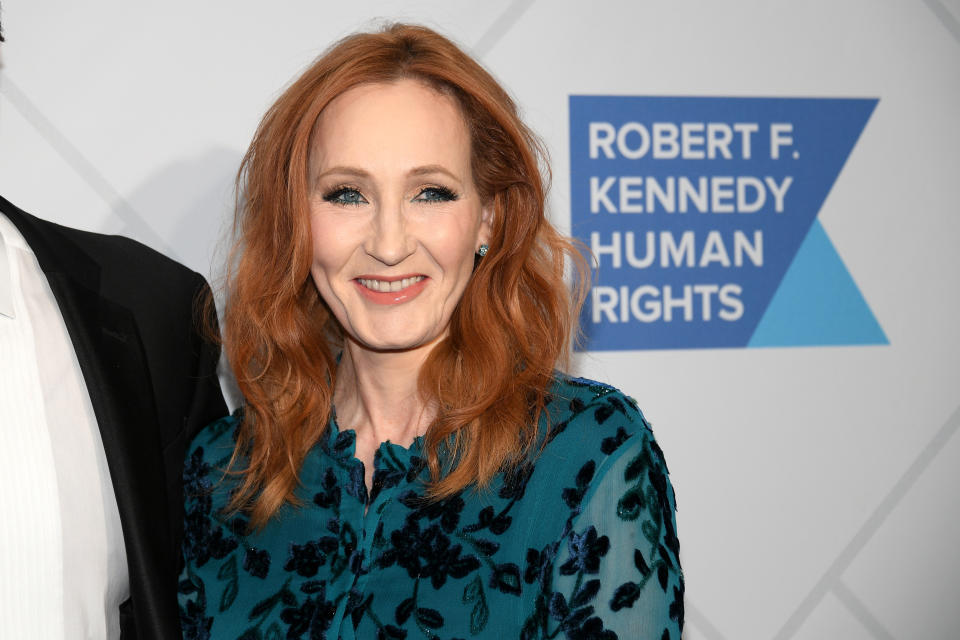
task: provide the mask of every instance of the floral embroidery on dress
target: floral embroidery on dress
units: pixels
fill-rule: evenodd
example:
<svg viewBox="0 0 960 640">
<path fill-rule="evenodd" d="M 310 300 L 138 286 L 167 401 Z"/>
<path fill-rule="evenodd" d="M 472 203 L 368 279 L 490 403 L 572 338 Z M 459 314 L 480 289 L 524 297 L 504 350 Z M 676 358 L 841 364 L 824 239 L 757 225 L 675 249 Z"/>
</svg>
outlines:
<svg viewBox="0 0 960 640">
<path fill-rule="evenodd" d="M 542 430 L 546 443 L 538 456 L 498 476 L 490 489 L 469 490 L 441 501 L 427 502 L 422 495 L 427 474 L 418 439 L 409 449 L 386 443 L 377 450 L 371 490 L 366 490 L 363 465 L 354 458 L 355 434 L 339 431 L 334 418 L 321 442 L 309 453 L 301 471 L 300 507 L 285 505 L 262 531 L 248 532 L 246 517 L 222 514 L 235 477 L 222 474 L 231 456 L 239 415 L 214 422 L 194 440 L 185 463 L 186 527 L 183 549 L 185 564 L 179 583 L 181 622 L 186 639 L 374 638 L 384 640 L 411 638 L 636 639 L 679 640 L 683 622 L 683 581 L 674 516 L 675 502 L 663 455 L 635 402 L 612 387 L 584 379 L 557 377 Z"/>
</svg>

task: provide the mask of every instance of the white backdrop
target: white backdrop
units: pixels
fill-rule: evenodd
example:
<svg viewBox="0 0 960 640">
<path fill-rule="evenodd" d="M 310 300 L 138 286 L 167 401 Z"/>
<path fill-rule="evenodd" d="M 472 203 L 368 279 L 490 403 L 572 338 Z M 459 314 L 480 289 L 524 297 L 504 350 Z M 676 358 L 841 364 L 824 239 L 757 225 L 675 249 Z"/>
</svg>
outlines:
<svg viewBox="0 0 960 640">
<path fill-rule="evenodd" d="M 667 455 L 679 502 L 678 523 L 688 590 L 686 639 L 960 638 L 960 330 L 960 0 L 577 2 L 521 0 L 319 3 L 230 1 L 141 3 L 6 0 L 1 9 L 6 42 L 0 49 L 0 193 L 27 211 L 74 227 L 133 236 L 208 275 L 216 274 L 218 239 L 230 216 L 233 174 L 261 115 L 285 84 L 333 40 L 382 18 L 420 21 L 453 37 L 485 63 L 522 104 L 526 119 L 547 141 L 554 171 L 550 213 L 561 228 L 570 228 L 568 95 L 878 97 L 878 105 L 818 215 L 890 342 L 882 346 L 590 352 L 578 357 L 577 373 L 611 382 L 637 398 Z"/>
</svg>

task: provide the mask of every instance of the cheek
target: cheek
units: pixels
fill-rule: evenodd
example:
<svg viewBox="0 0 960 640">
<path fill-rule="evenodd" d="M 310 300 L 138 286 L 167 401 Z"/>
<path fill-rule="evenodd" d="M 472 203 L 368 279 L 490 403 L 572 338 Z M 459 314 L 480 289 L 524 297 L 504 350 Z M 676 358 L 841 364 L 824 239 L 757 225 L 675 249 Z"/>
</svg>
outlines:
<svg viewBox="0 0 960 640">
<path fill-rule="evenodd" d="M 349 255 L 344 250 L 344 245 L 335 233 L 326 232 L 329 227 L 315 224 L 312 231 L 312 239 L 311 244 L 313 253 L 310 268 L 311 276 L 319 294 L 324 301 L 331 309 L 336 310 L 341 306 L 338 301 L 339 297 L 334 287 L 337 273 L 341 270 Z"/>
<path fill-rule="evenodd" d="M 444 275 L 444 280 L 466 280 L 472 272 L 474 263 L 473 258 L 474 250 L 471 242 L 467 241 L 460 235 L 449 235 L 442 237 L 438 237 L 429 249 L 434 262 L 439 266 Z"/>
<path fill-rule="evenodd" d="M 315 262 L 311 268 L 311 278 L 321 299 L 330 309 L 335 311 L 340 306 L 336 302 L 337 299 L 332 290 L 330 284 L 330 279 L 324 269 Z"/>
<path fill-rule="evenodd" d="M 431 251 L 437 260 L 448 267 L 456 266 L 462 263 L 469 264 L 472 271 L 473 256 L 478 246 L 479 220 L 479 213 L 471 211 L 461 211 L 441 220 L 436 221 L 426 227 L 430 238 Z"/>
<path fill-rule="evenodd" d="M 321 271 L 328 274 L 342 267 L 351 255 L 353 243 L 344 226 L 336 224 L 327 216 L 315 215 L 312 220 L 312 272 L 317 276 Z"/>
</svg>

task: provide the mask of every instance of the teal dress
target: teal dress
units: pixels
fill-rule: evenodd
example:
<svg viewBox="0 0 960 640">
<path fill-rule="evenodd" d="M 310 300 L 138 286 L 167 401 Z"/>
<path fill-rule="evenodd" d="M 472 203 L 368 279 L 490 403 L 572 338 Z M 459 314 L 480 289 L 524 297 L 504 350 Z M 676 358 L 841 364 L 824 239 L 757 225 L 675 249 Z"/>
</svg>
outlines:
<svg viewBox="0 0 960 640">
<path fill-rule="evenodd" d="M 372 490 L 366 491 L 363 465 L 354 456 L 355 432 L 338 430 L 335 420 L 304 461 L 297 490 L 302 506 L 284 505 L 264 529 L 248 533 L 246 517 L 222 515 L 234 479 L 221 473 L 232 452 L 238 416 L 223 418 L 199 434 L 188 451 L 185 471 L 186 495 L 185 566 L 179 580 L 179 603 L 185 639 L 352 639 L 553 638 L 613 640 L 679 640 L 683 621 L 683 582 L 674 516 L 675 502 L 663 456 L 634 401 L 611 387 L 590 380 L 557 378 L 542 426 L 546 443 L 538 457 L 509 473 L 501 473 L 487 490 L 469 489 L 439 503 L 422 500 L 426 472 L 419 439 L 407 448 L 383 442 L 376 454 Z"/>
</svg>

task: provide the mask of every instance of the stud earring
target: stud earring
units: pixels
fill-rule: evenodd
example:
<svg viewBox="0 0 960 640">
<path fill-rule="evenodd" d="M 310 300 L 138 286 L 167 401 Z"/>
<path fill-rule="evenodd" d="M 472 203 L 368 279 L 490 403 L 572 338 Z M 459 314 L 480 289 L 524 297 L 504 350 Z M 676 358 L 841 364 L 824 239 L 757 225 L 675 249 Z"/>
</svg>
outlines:
<svg viewBox="0 0 960 640">
<path fill-rule="evenodd" d="M 484 244 L 481 244 L 477 252 L 481 257 L 485 256 L 488 253 L 489 247 L 486 243 L 482 243 Z"/>
</svg>

